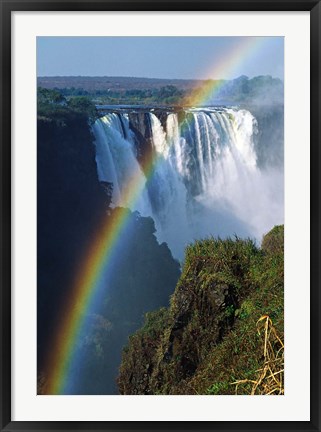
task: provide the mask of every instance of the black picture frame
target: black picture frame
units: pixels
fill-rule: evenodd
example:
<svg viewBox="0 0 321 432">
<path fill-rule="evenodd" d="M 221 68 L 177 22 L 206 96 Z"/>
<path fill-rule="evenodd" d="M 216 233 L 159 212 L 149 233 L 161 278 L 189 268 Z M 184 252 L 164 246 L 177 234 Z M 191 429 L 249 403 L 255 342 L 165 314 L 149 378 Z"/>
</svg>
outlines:
<svg viewBox="0 0 321 432">
<path fill-rule="evenodd" d="M 1 348 L 0 400 L 1 406 L 0 421 L 2 431 L 42 430 L 46 431 L 53 430 L 65 431 L 82 430 L 111 431 L 175 431 L 179 430 L 218 431 L 238 430 L 273 431 L 320 431 L 320 311 L 320 254 L 319 250 L 320 238 L 320 146 L 320 92 L 321 60 L 320 51 L 321 29 L 321 1 L 309 0 L 186 0 L 165 1 L 131 0 L 98 0 L 94 1 L 82 0 L 69 1 L 57 0 L 22 0 L 18 1 L 0 0 L 1 36 L 1 119 L 0 123 L 1 133 L 1 252 L 0 268 L 1 282 L 0 298 L 1 318 L 0 344 Z M 56 421 L 35 422 L 25 421 L 11 421 L 11 246 L 11 71 L 11 13 L 17 11 L 100 11 L 98 10 L 139 11 L 272 11 L 309 11 L 311 27 L 310 34 L 311 73 L 310 77 L 311 89 L 311 112 L 310 123 L 311 141 L 310 145 L 311 157 L 311 229 L 310 233 L 311 255 L 310 267 L 311 273 L 311 301 L 310 305 L 311 315 L 311 374 L 310 381 L 311 420 L 306 422 L 265 422 L 167 422 L 103 422 L 87 421 L 83 422 L 71 421 L 66 422 Z"/>
</svg>

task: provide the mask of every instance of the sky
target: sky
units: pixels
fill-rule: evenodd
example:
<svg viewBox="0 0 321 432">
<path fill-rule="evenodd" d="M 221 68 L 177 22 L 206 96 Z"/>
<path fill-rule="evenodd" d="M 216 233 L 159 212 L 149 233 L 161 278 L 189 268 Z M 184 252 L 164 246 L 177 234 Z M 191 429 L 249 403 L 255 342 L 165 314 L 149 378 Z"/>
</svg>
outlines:
<svg viewBox="0 0 321 432">
<path fill-rule="evenodd" d="M 274 77 L 283 79 L 284 67 L 284 37 L 113 37 L 37 37 L 37 76 L 117 76 L 180 79 L 232 79 L 242 75 L 250 77 L 261 75 L 270 75 Z M 255 40 L 251 49 L 243 50 L 244 40 Z M 229 67 L 221 67 L 227 62 Z"/>
</svg>

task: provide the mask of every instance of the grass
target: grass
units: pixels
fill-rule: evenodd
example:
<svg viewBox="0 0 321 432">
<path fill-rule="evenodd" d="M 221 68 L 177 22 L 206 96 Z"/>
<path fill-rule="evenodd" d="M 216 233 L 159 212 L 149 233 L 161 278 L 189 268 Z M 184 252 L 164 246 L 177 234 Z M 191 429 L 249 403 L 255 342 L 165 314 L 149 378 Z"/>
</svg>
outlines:
<svg viewBox="0 0 321 432">
<path fill-rule="evenodd" d="M 262 367 L 256 371 L 257 375 L 256 379 L 242 379 L 230 384 L 235 385 L 235 394 L 238 394 L 239 388 L 243 386 L 247 389 L 249 388 L 248 384 L 250 384 L 250 394 L 269 395 L 274 394 L 279 395 L 284 394 L 284 345 L 277 333 L 269 316 L 264 315 L 258 320 L 257 325 L 259 336 L 263 333 L 264 337 L 263 346 L 263 360 Z M 263 332 L 260 328 L 263 320 Z"/>
<path fill-rule="evenodd" d="M 169 308 L 147 316 L 144 326 L 131 339 L 123 355 L 119 379 L 121 393 L 130 394 L 283 394 L 283 349 L 283 287 L 284 283 L 283 260 L 283 226 L 274 227 L 264 238 L 260 249 L 250 240 L 243 240 L 238 238 L 222 240 L 212 238 L 196 242 L 187 248 L 184 268 L 181 277 L 171 298 Z M 149 366 L 149 371 L 143 373 L 142 366 L 146 362 Z"/>
</svg>

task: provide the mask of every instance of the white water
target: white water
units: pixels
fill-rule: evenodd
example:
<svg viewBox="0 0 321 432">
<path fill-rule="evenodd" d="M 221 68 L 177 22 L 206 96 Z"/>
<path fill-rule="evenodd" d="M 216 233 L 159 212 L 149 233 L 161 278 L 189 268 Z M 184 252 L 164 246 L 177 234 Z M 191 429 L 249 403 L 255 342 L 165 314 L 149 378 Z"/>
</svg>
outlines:
<svg viewBox="0 0 321 432">
<path fill-rule="evenodd" d="M 144 216 L 151 216 L 155 221 L 159 241 L 166 241 L 176 257 L 182 260 L 185 246 L 197 238 L 213 235 L 224 237 L 228 235 L 251 236 L 260 241 L 262 236 L 276 224 L 283 223 L 283 171 L 276 168 L 260 169 L 257 164 L 257 156 L 253 139 L 258 132 L 257 122 L 249 111 L 229 108 L 219 109 L 187 109 L 185 120 L 179 125 L 177 113 L 168 113 L 165 128 L 154 113 L 150 112 L 148 118 L 152 145 L 156 160 L 154 174 L 147 182 L 143 192 L 137 202 L 133 203 L 124 202 L 122 192 L 133 176 L 142 176 L 142 181 L 146 181 L 142 170 L 137 159 L 138 141 L 131 129 L 128 115 L 111 113 L 96 121 L 93 128 L 96 139 L 96 157 L 99 180 L 113 183 L 113 205 L 131 206 L 131 210 L 137 210 Z"/>
<path fill-rule="evenodd" d="M 94 122 L 93 129 L 96 141 L 96 161 L 99 180 L 102 181 L 113 183 L 113 189 L 112 202 L 113 206 L 129 207 L 133 210 L 137 210 L 144 216 L 152 215 L 152 211 L 146 189 L 140 194 L 132 209 L 132 202 L 124 198 L 126 186 L 131 183 L 133 179 L 140 184 L 146 181 L 142 170 L 136 158 L 136 150 L 133 141 L 133 135 L 129 128 L 128 118 L 125 114 L 122 118 L 122 124 L 117 114 L 110 114 Z M 136 180 L 142 178 L 140 183 Z"/>
</svg>

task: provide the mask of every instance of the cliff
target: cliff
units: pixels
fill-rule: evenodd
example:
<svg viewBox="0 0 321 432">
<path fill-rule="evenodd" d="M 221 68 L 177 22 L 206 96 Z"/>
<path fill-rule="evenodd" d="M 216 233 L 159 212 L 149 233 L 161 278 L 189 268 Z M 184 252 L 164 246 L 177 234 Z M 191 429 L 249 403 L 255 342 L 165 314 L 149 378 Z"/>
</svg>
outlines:
<svg viewBox="0 0 321 432">
<path fill-rule="evenodd" d="M 38 91 L 37 190 L 37 316 L 38 394 L 46 394 L 48 378 L 51 372 L 46 366 L 53 353 L 53 343 L 62 318 L 62 313 L 72 291 L 75 277 L 97 233 L 97 229 L 103 222 L 124 215 L 122 210 L 110 207 L 112 186 L 109 182 L 99 183 L 95 158 L 95 143 L 90 124 L 96 112 L 87 100 L 80 98 L 67 103 L 58 92 L 41 90 Z M 152 219 L 142 217 L 136 212 L 127 211 L 126 219 L 127 230 L 122 243 L 122 253 L 114 259 L 112 276 L 106 281 L 101 301 L 87 318 L 89 323 L 77 347 L 77 355 L 84 360 L 77 371 L 79 378 L 72 391 L 77 394 L 111 394 L 117 392 L 116 379 L 122 349 L 130 335 L 141 326 L 145 312 L 167 305 L 180 274 L 179 263 L 173 259 L 171 252 L 165 243 L 159 244 L 155 235 L 155 227 Z"/>
<path fill-rule="evenodd" d="M 267 344 L 278 365 L 282 362 L 280 353 L 283 349 L 283 226 L 277 226 L 264 237 L 261 248 L 257 248 L 252 241 L 237 239 L 217 240 L 211 239 L 199 241 L 187 248 L 184 269 L 170 302 L 170 306 L 146 315 L 144 326 L 130 338 L 128 344 L 123 353 L 118 382 L 121 394 L 232 394 L 245 394 L 254 393 L 267 393 L 267 386 L 252 385 L 259 382 L 258 372 L 266 362 L 267 352 L 262 347 Z M 268 330 L 270 339 L 264 342 L 264 333 L 258 331 L 263 324 Z M 283 392 L 281 382 L 279 392 Z"/>
<path fill-rule="evenodd" d="M 38 106 L 37 136 L 37 234 L 38 322 L 38 364 L 43 364 L 45 353 L 49 350 L 55 327 L 60 318 L 59 311 L 73 280 L 73 276 L 83 252 L 88 246 L 98 224 L 104 216 L 108 207 L 110 200 L 103 191 L 98 181 L 95 157 L 95 149 L 92 134 L 89 127 L 87 114 L 74 111 L 70 108 L 54 104 L 47 104 L 44 109 Z"/>
</svg>

